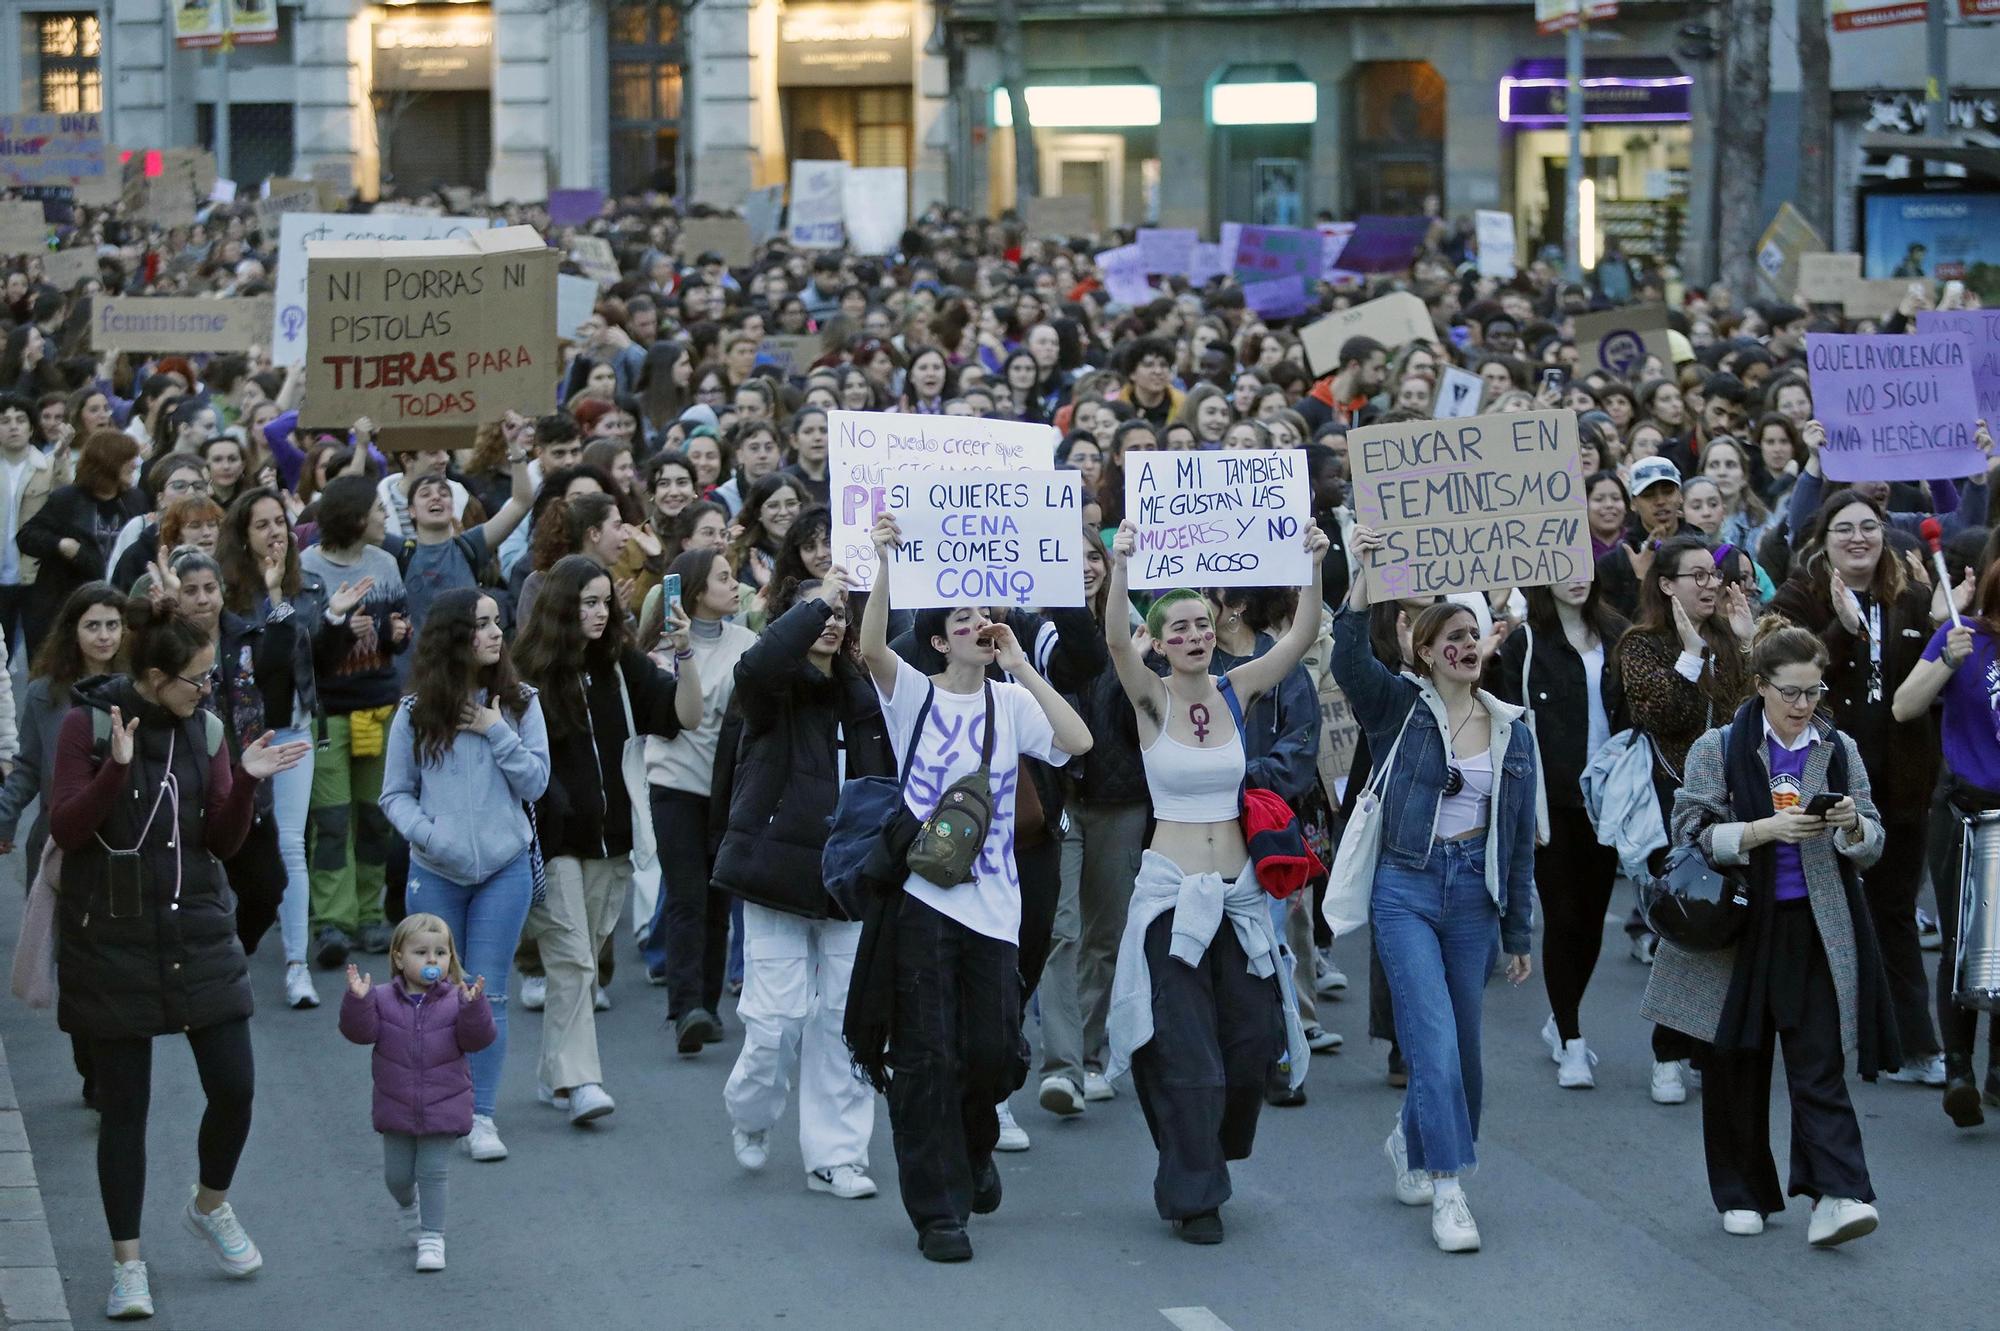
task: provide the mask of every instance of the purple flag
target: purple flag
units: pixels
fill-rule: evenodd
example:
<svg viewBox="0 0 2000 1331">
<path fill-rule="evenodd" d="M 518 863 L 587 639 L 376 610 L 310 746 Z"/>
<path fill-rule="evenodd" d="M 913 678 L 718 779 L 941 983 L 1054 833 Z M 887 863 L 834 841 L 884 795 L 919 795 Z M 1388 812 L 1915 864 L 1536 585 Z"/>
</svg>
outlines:
<svg viewBox="0 0 2000 1331">
<path fill-rule="evenodd" d="M 586 224 L 600 215 L 606 199 L 605 191 L 589 188 L 556 189 L 550 192 L 547 203 L 550 225 L 555 226 L 574 226 Z"/>
<path fill-rule="evenodd" d="M 1409 268 L 1421 247 L 1431 225 L 1430 219 L 1421 216 L 1413 217 L 1372 215 L 1360 217 L 1339 256 L 1339 267 L 1351 272 L 1366 273 L 1397 272 Z"/>
</svg>

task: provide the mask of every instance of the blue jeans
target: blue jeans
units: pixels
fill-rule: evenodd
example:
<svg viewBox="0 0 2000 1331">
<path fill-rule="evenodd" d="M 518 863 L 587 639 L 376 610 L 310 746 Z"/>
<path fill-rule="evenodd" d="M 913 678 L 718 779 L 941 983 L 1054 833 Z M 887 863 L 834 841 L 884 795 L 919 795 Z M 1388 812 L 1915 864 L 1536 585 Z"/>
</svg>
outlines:
<svg viewBox="0 0 2000 1331">
<path fill-rule="evenodd" d="M 467 980 L 483 975 L 496 1029 L 496 1038 L 490 1046 L 469 1056 L 474 1088 L 474 1113 L 489 1116 L 493 1114 L 507 1046 L 507 1001 L 512 961 L 532 900 L 532 876 L 526 852 L 479 884 L 456 884 L 411 861 L 406 897 L 407 911 L 435 914 L 449 925 Z"/>
<path fill-rule="evenodd" d="M 305 840 L 314 765 L 314 752 L 309 749 L 304 759 L 292 768 L 271 777 L 279 850 L 288 881 L 279 908 L 279 921 L 285 958 L 288 963 L 306 962 L 310 890 Z M 278 744 L 314 738 L 311 725 L 276 730 L 272 743 Z"/>
<path fill-rule="evenodd" d="M 1371 902 L 1378 951 L 1391 990 L 1398 1044 L 1408 1064 L 1410 1081 L 1401 1114 L 1410 1169 L 1453 1176 L 1473 1169 L 1482 1095 L 1481 1038 L 1483 991 L 1498 944 L 1499 910 L 1485 886 L 1485 836 L 1433 844 L 1426 868 L 1414 868 L 1386 851 L 1378 864 Z"/>
</svg>

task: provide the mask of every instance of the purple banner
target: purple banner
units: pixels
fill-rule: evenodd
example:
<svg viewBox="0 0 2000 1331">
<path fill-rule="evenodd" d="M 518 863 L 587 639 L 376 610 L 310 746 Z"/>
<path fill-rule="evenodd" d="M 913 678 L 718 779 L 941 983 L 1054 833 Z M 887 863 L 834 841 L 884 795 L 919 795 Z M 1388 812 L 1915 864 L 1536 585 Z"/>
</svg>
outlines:
<svg viewBox="0 0 2000 1331">
<path fill-rule="evenodd" d="M 1340 252 L 1338 262 L 1341 269 L 1358 273 L 1381 273 L 1398 272 L 1409 268 L 1422 245 L 1431 225 L 1431 220 L 1425 217 L 1368 215 L 1357 219 L 1354 231 Z"/>
<path fill-rule="evenodd" d="M 548 198 L 548 213 L 551 226 L 575 226 L 587 224 L 601 213 L 606 200 L 605 191 L 589 188 L 572 188 L 552 190 Z"/>
<path fill-rule="evenodd" d="M 1280 319 L 1294 317 L 1305 313 L 1312 307 L 1304 279 L 1295 273 L 1280 277 L 1246 282 L 1241 286 L 1246 307 L 1264 319 Z"/>
<path fill-rule="evenodd" d="M 1835 481 L 1953 479 L 1983 473 L 1988 461 L 1975 442 L 1975 423 L 1979 412 L 1973 374 L 1975 343 L 1968 335 L 1955 333 L 1932 335 L 1864 335 L 1808 334 L 1807 355 L 1815 412 L 1828 433 L 1820 458 L 1826 477 Z"/>
<path fill-rule="evenodd" d="M 1978 416 L 1990 423 L 2000 423 L 2000 309 L 1919 311 L 1916 316 L 1916 328 L 1919 335 L 1962 334 L 1972 339 L 1974 350 L 1974 379 L 1978 403 Z"/>
<path fill-rule="evenodd" d="M 1238 232 L 1232 270 L 1238 281 L 1247 284 L 1291 276 L 1307 281 L 1316 280 L 1321 264 L 1322 239 L 1316 230 L 1252 225 L 1243 225 Z"/>
</svg>

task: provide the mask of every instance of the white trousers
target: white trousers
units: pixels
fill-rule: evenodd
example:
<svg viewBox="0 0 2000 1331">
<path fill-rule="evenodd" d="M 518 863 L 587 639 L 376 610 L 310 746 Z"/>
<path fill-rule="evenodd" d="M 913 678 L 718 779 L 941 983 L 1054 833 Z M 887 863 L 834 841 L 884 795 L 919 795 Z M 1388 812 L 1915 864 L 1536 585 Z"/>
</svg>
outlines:
<svg viewBox="0 0 2000 1331">
<path fill-rule="evenodd" d="M 808 919 L 744 903 L 745 980 L 737 1011 L 745 1030 L 744 1044 L 724 1089 L 725 1104 L 735 1127 L 749 1132 L 769 1130 L 784 1114 L 794 1068 L 800 1084 L 800 1147 L 805 1168 L 810 1172 L 847 1164 L 866 1168 L 875 1110 L 875 1091 L 854 1069 L 842 1032 L 847 997 L 862 927 L 860 923 Z"/>
</svg>

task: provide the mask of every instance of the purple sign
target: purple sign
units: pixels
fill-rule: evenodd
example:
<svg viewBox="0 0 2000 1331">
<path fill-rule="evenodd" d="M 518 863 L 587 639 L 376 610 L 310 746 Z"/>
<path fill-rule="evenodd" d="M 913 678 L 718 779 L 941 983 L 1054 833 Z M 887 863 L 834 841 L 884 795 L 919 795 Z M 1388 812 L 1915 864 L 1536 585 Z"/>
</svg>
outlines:
<svg viewBox="0 0 2000 1331">
<path fill-rule="evenodd" d="M 1974 379 L 1978 402 L 1978 417 L 1991 422 L 2000 422 L 2000 309 L 1919 311 L 1916 316 L 1916 328 L 1919 335 L 1961 334 L 1970 337 L 1974 346 Z"/>
<path fill-rule="evenodd" d="M 1280 319 L 1294 317 L 1308 312 L 1312 307 L 1304 279 L 1295 273 L 1280 277 L 1246 282 L 1241 286 L 1246 307 L 1263 319 Z"/>
<path fill-rule="evenodd" d="M 1409 268 L 1422 246 L 1431 225 L 1431 219 L 1421 216 L 1394 216 L 1368 215 L 1357 219 L 1353 232 L 1339 253 L 1338 264 L 1344 270 L 1356 273 L 1381 273 L 1398 272 Z"/>
<path fill-rule="evenodd" d="M 1963 333 L 1927 335 L 1808 334 L 1807 354 L 1813 402 L 1828 435 L 1820 457 L 1826 477 L 1835 481 L 1952 479 L 1983 473 L 1988 460 L 1974 440 L 1979 408 L 1974 382 L 1975 342 Z"/>
<path fill-rule="evenodd" d="M 1198 242 L 1198 233 L 1192 229 L 1170 229 L 1142 228 L 1136 232 L 1136 240 L 1147 274 L 1180 275 L 1190 273 L 1194 248 Z"/>
<path fill-rule="evenodd" d="M 606 200 L 605 191 L 589 188 L 552 189 L 547 203 L 550 225 L 555 226 L 575 226 L 587 224 L 601 213 Z"/>
<path fill-rule="evenodd" d="M 1252 225 L 1243 225 L 1238 232 L 1232 270 L 1238 281 L 1247 285 L 1295 275 L 1305 281 L 1316 280 L 1321 264 L 1322 239 L 1316 230 Z"/>
<path fill-rule="evenodd" d="M 1153 299 L 1153 292 L 1146 278 L 1146 271 L 1138 245 L 1132 244 L 1100 252 L 1095 257 L 1100 278 L 1107 293 L 1113 301 L 1130 306 L 1143 305 Z"/>
<path fill-rule="evenodd" d="M 1222 246 L 1218 243 L 1197 243 L 1191 251 L 1187 275 L 1191 283 L 1198 287 L 1217 277 L 1225 276 L 1229 270 L 1222 257 Z"/>
</svg>

